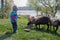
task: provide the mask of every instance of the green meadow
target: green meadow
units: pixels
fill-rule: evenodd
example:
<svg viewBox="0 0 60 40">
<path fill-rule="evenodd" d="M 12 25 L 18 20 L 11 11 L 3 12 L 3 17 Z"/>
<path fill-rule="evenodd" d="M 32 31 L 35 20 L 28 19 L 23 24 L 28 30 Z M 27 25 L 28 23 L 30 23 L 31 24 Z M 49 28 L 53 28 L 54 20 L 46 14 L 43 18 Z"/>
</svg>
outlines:
<svg viewBox="0 0 60 40">
<path fill-rule="evenodd" d="M 48 26 L 41 25 L 41 30 L 36 30 L 34 29 L 34 25 L 30 27 L 33 29 L 28 32 L 24 31 L 25 27 L 27 27 L 27 22 L 28 22 L 27 18 L 22 16 L 20 19 L 19 18 L 17 23 L 18 25 L 17 33 L 13 34 L 12 31 L 12 26 L 9 19 L 0 19 L 0 40 L 60 40 L 60 27 L 58 30 L 56 34 L 52 31 L 54 30 L 50 30 L 49 32 L 46 31 L 46 27 Z M 51 29 L 52 29 L 52 28 L 51 27 Z"/>
</svg>

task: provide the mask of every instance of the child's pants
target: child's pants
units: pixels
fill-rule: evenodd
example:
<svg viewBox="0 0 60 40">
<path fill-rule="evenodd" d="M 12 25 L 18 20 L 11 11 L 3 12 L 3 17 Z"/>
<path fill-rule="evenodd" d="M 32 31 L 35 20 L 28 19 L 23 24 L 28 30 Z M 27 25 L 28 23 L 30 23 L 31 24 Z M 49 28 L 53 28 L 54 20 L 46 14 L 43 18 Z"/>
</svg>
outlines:
<svg viewBox="0 0 60 40">
<path fill-rule="evenodd" d="M 16 32 L 17 28 L 17 23 L 15 22 L 13 23 L 12 24 L 13 28 L 13 32 Z"/>
</svg>

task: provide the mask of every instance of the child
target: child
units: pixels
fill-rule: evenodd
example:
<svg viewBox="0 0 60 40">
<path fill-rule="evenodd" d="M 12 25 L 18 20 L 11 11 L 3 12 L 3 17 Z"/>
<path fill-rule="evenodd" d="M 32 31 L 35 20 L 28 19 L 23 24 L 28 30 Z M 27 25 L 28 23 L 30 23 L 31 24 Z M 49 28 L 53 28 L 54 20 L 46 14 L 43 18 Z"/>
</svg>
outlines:
<svg viewBox="0 0 60 40">
<path fill-rule="evenodd" d="M 13 29 L 13 33 L 16 33 L 17 27 L 17 20 L 18 16 L 17 15 L 17 10 L 18 10 L 16 6 L 13 6 L 13 10 L 10 14 L 10 18 Z"/>
</svg>

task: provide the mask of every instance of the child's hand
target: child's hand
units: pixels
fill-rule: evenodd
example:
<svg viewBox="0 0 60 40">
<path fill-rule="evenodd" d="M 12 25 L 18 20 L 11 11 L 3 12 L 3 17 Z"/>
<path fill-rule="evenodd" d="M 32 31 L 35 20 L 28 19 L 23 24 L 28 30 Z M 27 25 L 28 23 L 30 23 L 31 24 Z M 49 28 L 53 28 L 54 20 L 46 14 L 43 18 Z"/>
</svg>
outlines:
<svg viewBox="0 0 60 40">
<path fill-rule="evenodd" d="M 21 18 L 21 16 L 18 16 L 18 18 Z"/>
</svg>

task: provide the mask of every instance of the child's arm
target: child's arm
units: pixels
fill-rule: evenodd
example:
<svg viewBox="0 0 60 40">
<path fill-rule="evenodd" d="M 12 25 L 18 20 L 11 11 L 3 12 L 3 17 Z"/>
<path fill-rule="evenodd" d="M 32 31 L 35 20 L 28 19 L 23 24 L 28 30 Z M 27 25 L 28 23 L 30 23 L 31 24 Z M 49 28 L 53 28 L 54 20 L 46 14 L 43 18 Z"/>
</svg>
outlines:
<svg viewBox="0 0 60 40">
<path fill-rule="evenodd" d="M 15 23 L 16 21 L 16 20 L 14 16 L 12 16 L 12 18 L 14 21 Z"/>
</svg>

